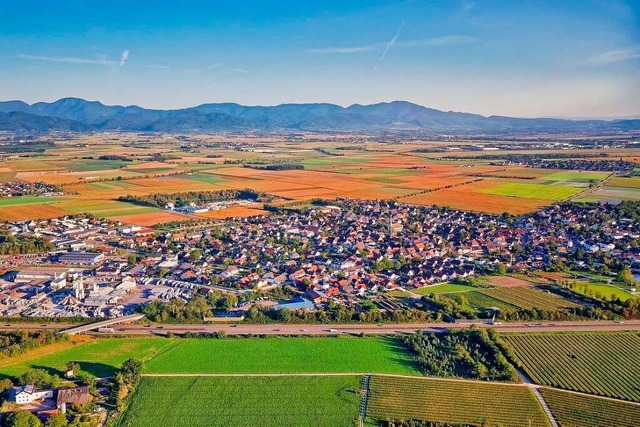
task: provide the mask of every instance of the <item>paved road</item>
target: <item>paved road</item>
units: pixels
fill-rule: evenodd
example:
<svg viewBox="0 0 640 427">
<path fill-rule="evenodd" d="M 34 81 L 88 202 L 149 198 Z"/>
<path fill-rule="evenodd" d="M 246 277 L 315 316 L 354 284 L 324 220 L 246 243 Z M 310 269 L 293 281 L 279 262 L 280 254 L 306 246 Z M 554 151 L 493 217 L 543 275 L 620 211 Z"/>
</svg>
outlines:
<svg viewBox="0 0 640 427">
<path fill-rule="evenodd" d="M 236 325 L 224 324 L 191 325 L 187 324 L 166 324 L 162 325 L 154 324 L 122 324 L 113 326 L 115 330 L 114 334 L 127 335 L 150 335 L 165 334 L 169 332 L 180 334 L 187 332 L 200 333 L 204 332 L 211 333 L 222 331 L 229 335 L 261 334 L 280 335 L 330 335 L 343 333 L 354 334 L 375 334 L 412 333 L 417 331 L 434 332 L 440 332 L 445 330 L 467 328 L 471 323 L 425 323 L 423 324 L 400 324 L 366 325 L 355 324 L 343 325 L 307 325 L 275 324 L 262 325 L 252 324 L 240 324 Z M 479 327 L 486 328 L 492 327 L 501 332 L 550 332 L 583 331 L 640 331 L 640 320 L 632 320 L 619 323 L 612 321 L 575 321 L 553 322 L 511 322 L 497 325 L 475 324 Z M 52 324 L 32 324 L 16 323 L 9 326 L 5 324 L 0 324 L 0 330 L 29 329 L 39 330 L 44 329 L 51 329 L 58 330 L 67 329 L 72 325 Z"/>
</svg>

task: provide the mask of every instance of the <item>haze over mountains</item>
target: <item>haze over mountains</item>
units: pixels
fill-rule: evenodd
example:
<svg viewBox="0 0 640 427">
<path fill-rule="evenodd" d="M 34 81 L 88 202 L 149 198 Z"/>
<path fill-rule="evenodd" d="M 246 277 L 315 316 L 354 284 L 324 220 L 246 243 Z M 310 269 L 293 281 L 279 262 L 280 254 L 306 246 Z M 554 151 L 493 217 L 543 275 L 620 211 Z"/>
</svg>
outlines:
<svg viewBox="0 0 640 427">
<path fill-rule="evenodd" d="M 568 120 L 548 118 L 516 118 L 441 111 L 402 101 L 364 105 L 355 104 L 345 108 L 334 104 L 284 104 L 276 106 L 245 106 L 233 103 L 212 103 L 184 109 L 168 110 L 147 109 L 136 106 L 108 106 L 96 101 L 89 101 L 77 98 L 64 98 L 51 103 L 41 102 L 30 105 L 22 101 L 10 101 L 0 102 L 0 130 L 15 131 L 44 132 L 50 130 L 79 131 L 106 130 L 174 132 L 229 132 L 254 130 L 263 131 L 366 132 L 389 131 L 414 131 L 440 133 L 505 133 L 558 132 L 608 132 L 640 130 L 640 120 Z"/>
</svg>

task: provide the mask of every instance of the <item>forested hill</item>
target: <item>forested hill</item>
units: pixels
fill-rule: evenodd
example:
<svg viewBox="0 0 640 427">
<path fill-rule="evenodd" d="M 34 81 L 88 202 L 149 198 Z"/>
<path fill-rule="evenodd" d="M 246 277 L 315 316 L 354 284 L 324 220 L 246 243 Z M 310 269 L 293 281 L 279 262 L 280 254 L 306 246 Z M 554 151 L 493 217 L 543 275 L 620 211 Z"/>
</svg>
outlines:
<svg viewBox="0 0 640 427">
<path fill-rule="evenodd" d="M 77 98 L 65 98 L 51 103 L 41 102 L 30 105 L 21 101 L 10 101 L 0 102 L 0 130 L 19 131 L 35 131 L 62 130 L 74 131 L 105 130 L 175 132 L 230 132 L 252 130 L 265 131 L 364 132 L 391 131 L 416 131 L 440 133 L 519 133 L 552 132 L 612 132 L 640 130 L 640 120 L 569 120 L 546 118 L 517 118 L 442 111 L 403 101 L 365 105 L 356 104 L 346 107 L 330 104 L 285 104 L 274 106 L 245 106 L 233 103 L 212 103 L 189 108 L 172 110 L 159 110 L 147 109 L 136 106 L 108 106 L 96 101 L 89 101 Z"/>
</svg>

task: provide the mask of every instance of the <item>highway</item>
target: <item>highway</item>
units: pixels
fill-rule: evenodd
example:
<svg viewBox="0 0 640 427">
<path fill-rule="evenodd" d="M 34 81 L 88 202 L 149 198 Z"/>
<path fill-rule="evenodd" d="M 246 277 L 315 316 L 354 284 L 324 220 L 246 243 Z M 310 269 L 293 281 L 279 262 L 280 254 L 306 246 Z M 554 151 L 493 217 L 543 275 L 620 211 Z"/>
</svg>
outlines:
<svg viewBox="0 0 640 427">
<path fill-rule="evenodd" d="M 472 323 L 434 323 L 412 324 L 348 324 L 334 325 L 252 324 L 156 324 L 131 323 L 112 325 L 114 332 L 109 335 L 163 335 L 168 333 L 183 334 L 187 332 L 200 333 L 213 333 L 222 331 L 229 335 L 265 334 L 270 335 L 310 335 L 363 334 L 376 335 L 402 333 L 411 333 L 419 331 L 432 332 L 441 332 L 445 330 L 468 328 Z M 625 322 L 603 321 L 567 321 L 545 322 L 511 322 L 493 325 L 479 323 L 474 325 L 480 328 L 493 328 L 501 332 L 549 332 L 592 331 L 640 331 L 640 320 L 630 320 Z M 88 331 L 97 329 L 98 323 L 84 326 L 56 324 L 36 324 L 17 323 L 0 325 L 0 331 L 20 329 L 43 330 L 47 329 L 60 330 L 69 330 L 73 333 L 84 332 L 99 334 L 101 333 Z"/>
</svg>

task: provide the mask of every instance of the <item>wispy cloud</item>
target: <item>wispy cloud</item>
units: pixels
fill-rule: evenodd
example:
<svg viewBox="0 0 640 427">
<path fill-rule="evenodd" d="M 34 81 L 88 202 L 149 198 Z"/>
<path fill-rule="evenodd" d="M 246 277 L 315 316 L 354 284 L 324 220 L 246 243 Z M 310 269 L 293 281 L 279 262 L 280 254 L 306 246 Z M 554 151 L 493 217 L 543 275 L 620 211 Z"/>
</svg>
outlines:
<svg viewBox="0 0 640 427">
<path fill-rule="evenodd" d="M 476 2 L 474 1 L 470 1 L 466 0 L 468 1 L 464 1 L 460 9 L 461 14 L 462 13 L 466 13 L 470 11 L 476 7 Z"/>
<path fill-rule="evenodd" d="M 106 55 L 98 55 L 94 58 L 65 57 L 22 54 L 18 54 L 17 58 L 21 59 L 59 63 L 78 64 L 112 66 L 116 66 L 120 67 L 124 66 L 128 59 L 130 51 L 128 50 L 123 50 L 119 60 L 110 60 Z"/>
<path fill-rule="evenodd" d="M 389 47 L 402 48 L 420 47 L 431 46 L 438 46 L 462 44 L 469 44 L 478 42 L 477 38 L 469 36 L 457 35 L 447 35 L 444 36 L 426 39 L 416 40 L 397 41 L 397 36 L 389 42 L 379 42 L 365 45 L 342 47 L 332 47 L 311 49 L 307 50 L 308 53 L 319 54 L 347 54 L 364 53 L 376 51 L 388 51 Z"/>
<path fill-rule="evenodd" d="M 251 71 L 241 68 L 231 68 L 231 71 L 238 72 L 236 73 L 249 74 L 250 72 Z"/>
<path fill-rule="evenodd" d="M 624 61 L 640 58 L 640 45 L 626 48 L 613 50 L 596 55 L 589 58 L 587 62 L 593 64 L 607 64 Z"/>
<path fill-rule="evenodd" d="M 322 54 L 342 54 L 361 53 L 370 52 L 374 50 L 378 50 L 381 46 L 385 45 L 382 43 L 372 43 L 374 44 L 367 45 L 348 47 L 333 47 L 310 49 L 308 51 L 309 53 Z"/>
<path fill-rule="evenodd" d="M 129 50 L 125 50 L 123 51 L 122 51 L 119 64 L 120 67 L 124 66 L 126 62 L 128 59 L 130 51 Z"/>
<path fill-rule="evenodd" d="M 393 46 L 396 42 L 405 24 L 404 20 L 402 22 L 396 33 L 393 37 L 386 45 L 379 59 L 379 62 L 382 62 L 388 52 Z"/>
</svg>

